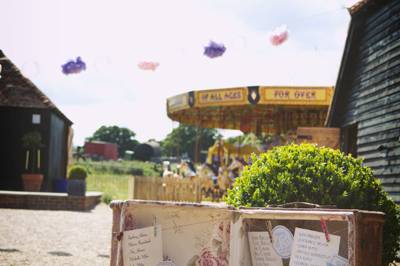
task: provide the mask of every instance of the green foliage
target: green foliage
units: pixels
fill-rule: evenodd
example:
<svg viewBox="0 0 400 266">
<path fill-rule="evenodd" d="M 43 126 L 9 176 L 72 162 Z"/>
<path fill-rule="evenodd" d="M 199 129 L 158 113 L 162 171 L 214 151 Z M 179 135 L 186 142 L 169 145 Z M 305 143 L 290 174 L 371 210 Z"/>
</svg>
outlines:
<svg viewBox="0 0 400 266">
<path fill-rule="evenodd" d="M 156 164 L 152 162 L 132 161 L 123 160 L 115 161 L 93 161 L 88 160 L 84 161 L 80 161 L 78 165 L 85 167 L 89 171 L 94 175 L 101 175 L 105 174 L 114 175 L 137 175 L 139 174 L 145 176 L 160 176 L 162 169 Z"/>
<path fill-rule="evenodd" d="M 138 142 L 135 138 L 136 134 L 134 132 L 127 128 L 115 126 L 101 126 L 93 135 L 93 136 L 88 138 L 89 142 L 95 140 L 108 142 L 118 144 L 118 149 L 119 157 L 124 157 L 125 151 L 129 150 L 133 151 Z"/>
<path fill-rule="evenodd" d="M 113 199 L 111 195 L 107 193 L 103 193 L 102 196 L 101 201 L 106 204 L 109 205 L 110 203 Z"/>
<path fill-rule="evenodd" d="M 26 170 L 32 173 L 39 172 L 40 170 L 40 152 L 40 148 L 45 147 L 42 143 L 42 138 L 40 132 L 36 131 L 32 131 L 25 134 L 24 134 L 21 140 L 22 140 L 22 145 L 27 151 L 25 154 L 25 160 L 26 164 L 25 166 Z"/>
<path fill-rule="evenodd" d="M 228 138 L 227 141 L 228 143 L 235 144 L 249 145 L 256 146 L 275 144 L 273 146 L 282 145 L 291 141 L 290 135 L 281 133 L 280 135 L 263 133 L 258 136 L 253 133 L 247 133 L 249 134 L 244 134 L 237 136 Z"/>
<path fill-rule="evenodd" d="M 260 137 L 258 137 L 253 133 L 247 133 L 249 134 L 244 134 L 237 136 L 228 138 L 227 141 L 229 143 L 234 144 L 251 145 L 255 146 L 259 146 L 262 144 L 262 140 L 264 140 Z"/>
<path fill-rule="evenodd" d="M 371 169 L 362 165 L 362 161 L 346 155 L 337 150 L 322 148 L 310 144 L 292 145 L 277 147 L 257 158 L 253 157 L 253 164 L 244 170 L 241 177 L 237 179 L 232 189 L 228 191 L 227 203 L 236 206 L 262 206 L 300 201 L 315 203 L 325 205 L 335 205 L 339 208 L 352 208 L 375 211 L 381 211 L 386 214 L 383 232 L 383 261 L 385 265 L 394 260 L 397 252 L 400 248 L 400 208 L 387 196 L 378 180 L 374 178 Z"/>
<path fill-rule="evenodd" d="M 206 150 L 216 142 L 214 141 L 220 137 L 220 135 L 216 129 L 198 128 L 188 125 L 180 124 L 178 127 L 173 129 L 161 143 L 162 153 L 163 156 L 180 156 L 186 152 L 190 158 L 194 160 L 195 154 L 196 140 L 198 136 L 200 139 L 200 150 Z"/>
<path fill-rule="evenodd" d="M 73 166 L 69 171 L 68 178 L 72 180 L 85 180 L 87 176 L 87 172 L 85 168 L 81 166 Z"/>
<path fill-rule="evenodd" d="M 41 148 L 43 146 L 41 134 L 37 131 L 31 131 L 33 132 L 29 132 L 23 135 L 22 140 L 22 146 L 26 149 L 33 150 Z"/>
<path fill-rule="evenodd" d="M 144 172 L 143 169 L 139 168 L 132 168 L 131 170 L 131 174 L 134 176 L 143 176 Z"/>
</svg>

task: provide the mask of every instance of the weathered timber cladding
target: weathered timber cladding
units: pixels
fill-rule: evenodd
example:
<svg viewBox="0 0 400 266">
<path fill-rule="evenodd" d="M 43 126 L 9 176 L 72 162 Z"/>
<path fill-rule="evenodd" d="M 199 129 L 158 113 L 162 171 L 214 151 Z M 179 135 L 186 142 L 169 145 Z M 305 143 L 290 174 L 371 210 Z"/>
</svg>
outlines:
<svg viewBox="0 0 400 266">
<path fill-rule="evenodd" d="M 328 119 L 328 125 L 343 128 L 357 123 L 357 156 L 364 159 L 364 164 L 372 168 L 376 176 L 380 178 L 385 189 L 395 201 L 400 202 L 400 1 L 377 1 L 371 0 L 359 10 L 353 14 L 336 88 L 336 92 Z"/>
</svg>

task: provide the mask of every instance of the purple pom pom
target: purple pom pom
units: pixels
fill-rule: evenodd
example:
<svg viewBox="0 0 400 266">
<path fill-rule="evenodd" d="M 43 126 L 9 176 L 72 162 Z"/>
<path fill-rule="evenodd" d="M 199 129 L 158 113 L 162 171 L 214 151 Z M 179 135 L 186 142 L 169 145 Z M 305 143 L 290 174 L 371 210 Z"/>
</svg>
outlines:
<svg viewBox="0 0 400 266">
<path fill-rule="evenodd" d="M 226 48 L 223 44 L 219 44 L 213 41 L 210 41 L 209 45 L 205 47 L 204 51 L 204 55 L 208 56 L 210 58 L 215 58 L 223 55 L 226 50 Z"/>
<path fill-rule="evenodd" d="M 72 74 L 76 74 L 81 72 L 82 71 L 86 70 L 86 64 L 81 59 L 81 57 L 77 57 L 76 62 L 72 60 L 68 61 L 66 64 L 62 65 L 62 71 L 65 75 Z"/>
</svg>

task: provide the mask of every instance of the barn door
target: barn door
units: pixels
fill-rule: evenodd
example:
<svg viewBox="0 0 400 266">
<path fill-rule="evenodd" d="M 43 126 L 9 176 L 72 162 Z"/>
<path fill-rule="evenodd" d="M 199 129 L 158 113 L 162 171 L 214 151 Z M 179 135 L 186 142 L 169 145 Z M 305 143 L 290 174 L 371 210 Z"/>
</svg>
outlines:
<svg viewBox="0 0 400 266">
<path fill-rule="evenodd" d="M 343 128 L 342 129 L 342 140 L 343 146 L 342 151 L 346 153 L 346 154 L 350 154 L 354 157 L 357 157 L 357 143 L 358 127 L 358 123 L 355 123 Z"/>
</svg>

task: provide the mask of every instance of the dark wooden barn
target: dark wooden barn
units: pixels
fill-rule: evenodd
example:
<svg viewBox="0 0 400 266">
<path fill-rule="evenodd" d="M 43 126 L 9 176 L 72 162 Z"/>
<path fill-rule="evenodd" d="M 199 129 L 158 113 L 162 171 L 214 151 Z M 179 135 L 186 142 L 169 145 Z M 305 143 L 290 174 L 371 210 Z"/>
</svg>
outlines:
<svg viewBox="0 0 400 266">
<path fill-rule="evenodd" d="M 0 63 L 2 67 L 0 82 L 0 120 L 1 124 L 0 137 L 0 190 L 23 190 L 21 176 L 24 171 L 25 163 L 25 151 L 22 146 L 22 136 L 26 133 L 32 131 L 37 131 L 41 133 L 42 139 L 44 146 L 41 150 L 42 156 L 42 165 L 40 171 L 44 176 L 42 191 L 54 191 L 54 184 L 56 179 L 65 179 L 66 175 L 68 158 L 68 142 L 70 127 L 72 123 L 31 81 L 24 77 L 12 62 L 0 51 Z"/>
<path fill-rule="evenodd" d="M 374 0 L 365 0 L 350 8 L 351 21 L 332 104 L 327 120 L 328 126 L 341 128 L 341 149 L 358 157 L 364 158 L 364 164 L 372 168 L 376 176 L 380 178 L 385 189 L 396 202 L 400 202 L 400 1 Z"/>
<path fill-rule="evenodd" d="M 160 145 L 158 142 L 154 141 L 148 141 L 150 142 L 142 143 L 140 144 L 135 147 L 134 154 L 134 159 L 144 161 L 148 161 L 153 160 L 157 161 L 160 158 L 161 154 L 161 150 Z"/>
</svg>

